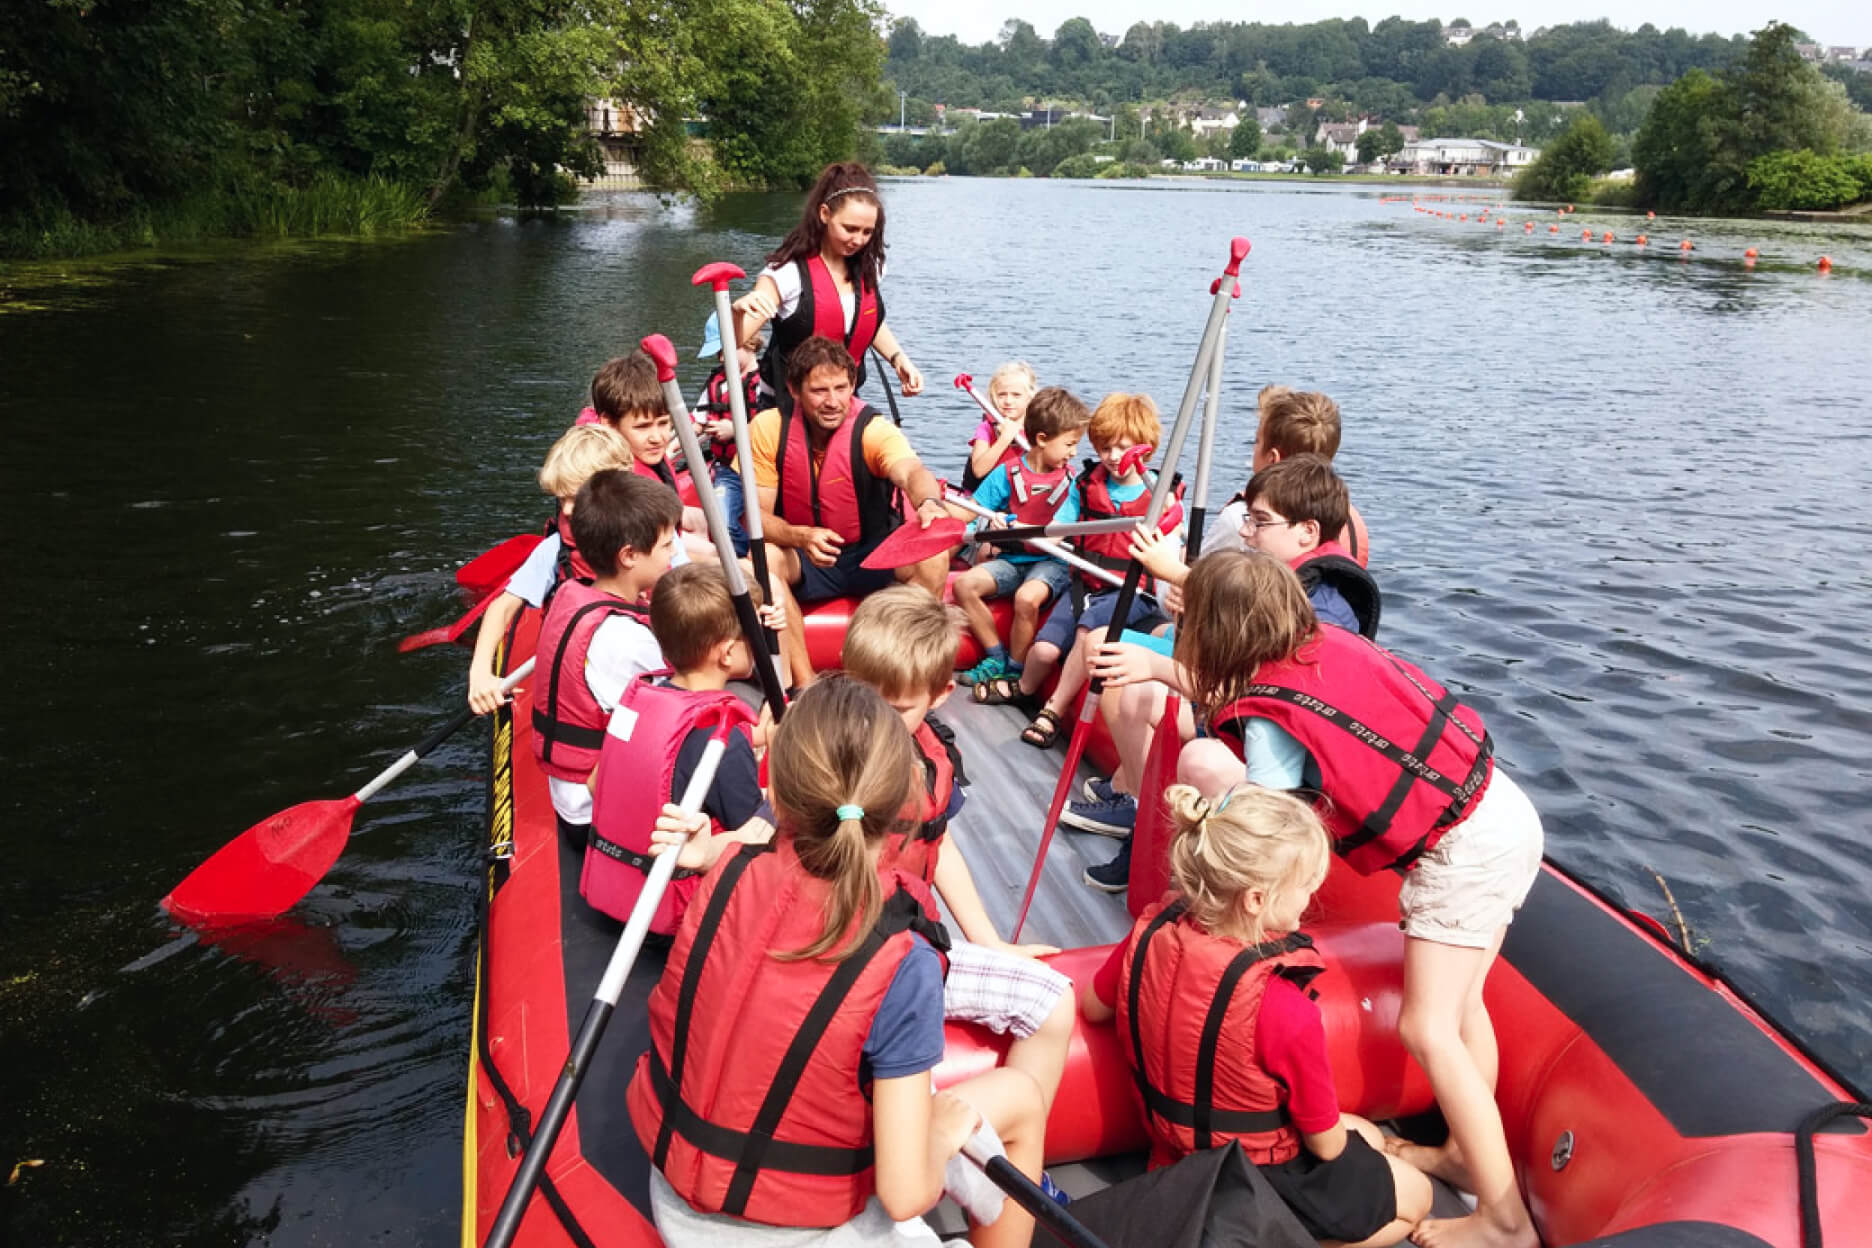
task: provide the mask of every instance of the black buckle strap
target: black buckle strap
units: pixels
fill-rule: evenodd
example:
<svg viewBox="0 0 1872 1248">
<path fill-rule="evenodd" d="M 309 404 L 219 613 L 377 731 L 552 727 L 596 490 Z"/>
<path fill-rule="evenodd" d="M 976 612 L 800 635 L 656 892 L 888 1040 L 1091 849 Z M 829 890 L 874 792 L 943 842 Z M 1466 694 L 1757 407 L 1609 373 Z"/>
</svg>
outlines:
<svg viewBox="0 0 1872 1248">
<path fill-rule="evenodd" d="M 808 1175 L 838 1177 L 857 1175 L 874 1165 L 874 1149 L 870 1146 L 854 1148 L 793 1143 L 727 1128 L 705 1120 L 679 1097 L 660 1056 L 652 1047 L 650 1054 L 650 1073 L 655 1096 L 662 1105 L 665 1122 L 699 1151 L 730 1161 L 738 1161 L 758 1148 L 763 1168 Z"/>
<path fill-rule="evenodd" d="M 595 832 L 595 824 L 593 830 L 587 834 L 587 846 L 614 860 L 625 864 L 647 875 L 655 864 L 655 858 L 630 849 L 600 836 Z M 702 873 L 692 869 L 678 868 L 673 875 L 673 879 L 691 878 Z"/>
</svg>

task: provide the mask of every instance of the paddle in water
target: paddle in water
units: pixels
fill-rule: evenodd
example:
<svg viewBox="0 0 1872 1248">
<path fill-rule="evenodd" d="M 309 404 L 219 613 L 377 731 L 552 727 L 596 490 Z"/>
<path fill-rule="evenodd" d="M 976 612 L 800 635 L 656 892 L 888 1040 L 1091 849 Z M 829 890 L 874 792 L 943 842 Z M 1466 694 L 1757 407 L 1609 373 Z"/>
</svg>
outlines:
<svg viewBox="0 0 1872 1248">
<path fill-rule="evenodd" d="M 160 902 L 175 917 L 191 924 L 225 923 L 274 917 L 293 906 L 322 878 L 346 845 L 356 810 L 475 717 L 472 709 L 463 709 L 356 792 L 345 798 L 306 802 L 280 812 L 246 830 L 194 870 Z M 534 669 L 531 657 L 503 680 L 501 692 L 508 693 Z"/>
<path fill-rule="evenodd" d="M 1247 238 L 1232 239 L 1229 262 L 1213 291 L 1212 305 L 1199 342 L 1197 356 L 1184 391 L 1143 524 L 1153 528 L 1158 524 L 1173 485 L 1174 471 L 1212 365 L 1240 266 L 1251 248 Z M 1069 795 L 1103 689 L 1103 679 L 1095 676 L 1088 685 L 1073 729 L 1061 775 L 1055 789 L 1011 940 L 1017 944 L 1043 872 L 1046 854 Z M 1137 559 L 1128 560 L 1124 584 L 1118 592 L 1108 636 L 1121 635 L 1139 588 L 1143 570 Z"/>
<path fill-rule="evenodd" d="M 679 853 L 672 850 L 657 855 L 586 1012 L 555 1085 L 486 1240 L 484 1248 L 505 1248 L 512 1243 L 631 971 L 651 922 L 676 869 Z M 710 790 L 734 722 L 717 712 L 717 729 L 709 739 L 680 799 L 681 811 L 692 815 L 699 811 Z"/>
<path fill-rule="evenodd" d="M 477 604 L 452 624 L 431 629 L 406 637 L 399 642 L 397 648 L 400 654 L 432 646 L 457 642 L 464 636 L 472 625 L 482 617 L 503 590 L 498 588 L 485 594 Z"/>
</svg>

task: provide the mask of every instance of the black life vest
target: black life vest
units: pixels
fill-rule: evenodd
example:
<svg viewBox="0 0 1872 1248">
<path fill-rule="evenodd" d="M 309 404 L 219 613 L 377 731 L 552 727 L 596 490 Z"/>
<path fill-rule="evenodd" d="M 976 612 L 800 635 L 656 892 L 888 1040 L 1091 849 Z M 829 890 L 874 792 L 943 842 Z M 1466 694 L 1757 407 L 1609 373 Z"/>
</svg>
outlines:
<svg viewBox="0 0 1872 1248">
<path fill-rule="evenodd" d="M 1359 635 L 1376 641 L 1382 606 L 1381 595 L 1375 579 L 1335 541 L 1326 541 L 1291 565 L 1309 594 L 1317 585 L 1324 584 L 1337 591 L 1345 600 L 1358 622 Z"/>
</svg>

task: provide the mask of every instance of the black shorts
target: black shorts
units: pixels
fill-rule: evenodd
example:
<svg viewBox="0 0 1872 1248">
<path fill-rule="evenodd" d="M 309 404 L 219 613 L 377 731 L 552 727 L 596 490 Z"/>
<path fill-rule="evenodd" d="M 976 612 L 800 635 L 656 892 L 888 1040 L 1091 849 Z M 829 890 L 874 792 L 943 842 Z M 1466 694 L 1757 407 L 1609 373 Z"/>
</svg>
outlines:
<svg viewBox="0 0 1872 1248">
<path fill-rule="evenodd" d="M 1386 1156 L 1372 1148 L 1358 1132 L 1348 1129 L 1346 1146 L 1338 1158 L 1325 1162 L 1305 1149 L 1286 1163 L 1259 1166 L 1260 1171 L 1313 1237 L 1353 1243 L 1368 1238 L 1396 1218 L 1396 1188 Z"/>
<path fill-rule="evenodd" d="M 874 569 L 862 567 L 862 561 L 884 540 L 880 538 L 865 545 L 845 547 L 833 565 L 826 567 L 813 563 L 802 550 L 796 551 L 802 569 L 800 578 L 793 586 L 795 599 L 802 604 L 812 604 L 843 597 L 862 597 L 898 582 L 894 569 Z"/>
</svg>

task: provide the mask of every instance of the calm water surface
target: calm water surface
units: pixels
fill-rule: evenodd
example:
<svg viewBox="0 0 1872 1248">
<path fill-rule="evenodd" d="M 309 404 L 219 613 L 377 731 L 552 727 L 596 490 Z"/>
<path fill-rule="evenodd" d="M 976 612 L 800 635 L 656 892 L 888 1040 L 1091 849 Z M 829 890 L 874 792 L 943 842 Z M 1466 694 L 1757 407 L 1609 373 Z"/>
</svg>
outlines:
<svg viewBox="0 0 1872 1248">
<path fill-rule="evenodd" d="M 597 365 L 652 330 L 695 344 L 708 306 L 686 275 L 722 257 L 752 268 L 798 211 L 791 197 L 741 197 L 704 212 L 620 196 L 550 220 L 500 221 L 384 246 L 334 244 L 149 267 L 80 287 L 14 274 L 41 307 L 0 316 L 0 503 L 9 712 L 0 721 L 9 869 L 0 879 L 0 1161 L 45 1160 L 0 1197 L 0 1240 L 22 1244 L 455 1243 L 483 744 L 468 732 L 369 808 L 328 880 L 282 922 L 203 944 L 165 921 L 155 900 L 221 842 L 274 808 L 348 791 L 459 704 L 464 653 L 395 654 L 396 639 L 458 614 L 451 569 L 543 511 L 533 474 Z M 1258 387 L 1274 381 L 1327 390 L 1346 415 L 1340 465 L 1372 525 L 1389 643 L 1451 682 L 1487 714 L 1502 755 L 1542 806 L 1553 856 L 1632 906 L 1663 913 L 1655 871 L 1667 879 L 1706 953 L 1862 1087 L 1872 1082 L 1872 846 L 1866 802 L 1871 751 L 1872 234 L 1697 222 L 1695 259 L 1579 243 L 1586 224 L 1633 234 L 1631 219 L 1572 218 L 1560 237 L 1437 221 L 1368 190 L 956 181 L 890 187 L 889 319 L 932 383 L 904 412 L 915 443 L 951 472 L 975 417 L 946 382 L 1017 355 L 1086 396 L 1140 388 L 1175 406 L 1228 236 L 1255 240 L 1229 344 L 1219 500 L 1240 486 Z M 1661 220 L 1650 232 L 1672 250 L 1688 225 Z M 1810 271 L 1823 250 L 1841 267 L 1828 279 Z"/>
</svg>

